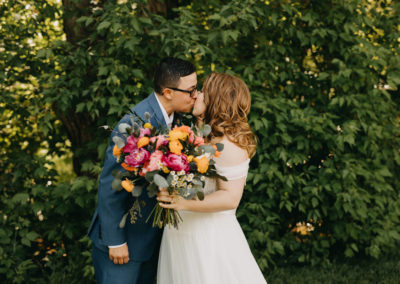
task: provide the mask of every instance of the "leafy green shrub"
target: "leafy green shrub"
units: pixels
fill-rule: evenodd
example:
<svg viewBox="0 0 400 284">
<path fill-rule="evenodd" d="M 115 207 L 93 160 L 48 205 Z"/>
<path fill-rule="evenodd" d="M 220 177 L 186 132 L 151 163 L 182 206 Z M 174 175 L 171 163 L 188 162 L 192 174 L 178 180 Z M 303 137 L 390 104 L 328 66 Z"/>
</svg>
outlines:
<svg viewBox="0 0 400 284">
<path fill-rule="evenodd" d="M 328 1 L 170 1 L 166 4 L 150 1 L 100 1 L 78 5 L 72 0 L 62 6 L 45 1 L 26 1 L 0 4 L 2 25 L 0 42 L 1 86 L 0 184 L 2 189 L 0 200 L 0 280 L 18 283 L 29 281 L 80 283 L 83 274 L 86 282 L 93 281 L 89 240 L 84 237 L 95 207 L 97 182 L 108 137 L 99 127 L 114 124 L 128 108 L 146 96 L 152 89 L 151 79 L 154 66 L 163 56 L 176 56 L 189 59 L 197 65 L 200 81 L 213 71 L 237 74 L 249 85 L 253 100 L 250 122 L 259 139 L 258 153 L 252 161 L 246 189 L 238 215 L 256 259 L 264 271 L 273 264 L 327 262 L 336 257 L 370 256 L 377 257 L 388 253 L 399 244 L 400 185 L 397 177 L 400 173 L 399 104 L 400 65 L 399 50 L 399 5 L 393 1 L 332 0 Z M 16 13 L 29 15 L 19 21 Z M 28 16 L 38 10 L 38 17 Z M 53 24 L 57 19 L 63 26 Z"/>
</svg>

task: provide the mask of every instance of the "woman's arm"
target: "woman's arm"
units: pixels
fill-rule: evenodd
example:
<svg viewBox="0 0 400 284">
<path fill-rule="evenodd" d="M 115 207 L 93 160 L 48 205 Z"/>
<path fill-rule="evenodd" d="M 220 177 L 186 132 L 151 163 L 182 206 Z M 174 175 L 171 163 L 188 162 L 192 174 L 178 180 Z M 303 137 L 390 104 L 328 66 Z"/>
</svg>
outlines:
<svg viewBox="0 0 400 284">
<path fill-rule="evenodd" d="M 185 210 L 199 212 L 214 212 L 235 209 L 238 207 L 242 196 L 246 178 L 242 178 L 237 180 L 223 181 L 218 178 L 217 184 L 218 190 L 205 196 L 204 200 L 193 199 L 191 200 L 187 200 L 177 195 L 169 196 L 167 189 L 162 189 L 158 195 L 157 199 L 161 207 L 177 210 Z"/>
</svg>

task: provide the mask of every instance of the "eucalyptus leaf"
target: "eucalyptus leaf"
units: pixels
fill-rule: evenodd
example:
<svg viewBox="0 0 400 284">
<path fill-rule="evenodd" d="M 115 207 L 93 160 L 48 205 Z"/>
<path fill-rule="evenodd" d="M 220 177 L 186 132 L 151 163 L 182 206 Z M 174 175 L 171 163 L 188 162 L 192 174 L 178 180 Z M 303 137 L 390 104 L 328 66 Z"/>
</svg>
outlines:
<svg viewBox="0 0 400 284">
<path fill-rule="evenodd" d="M 123 148 L 125 146 L 125 142 L 123 138 L 122 140 L 122 138 L 118 136 L 114 136 L 112 139 L 112 140 L 118 148 Z"/>
<path fill-rule="evenodd" d="M 217 143 L 215 144 L 217 148 L 217 151 L 221 152 L 221 150 L 222 152 L 224 148 L 224 144 L 222 143 Z"/>
<path fill-rule="evenodd" d="M 120 133 L 124 133 L 122 134 L 128 133 L 128 130 L 126 130 L 131 128 L 132 127 L 128 124 L 126 123 L 122 123 L 118 125 L 118 129 Z"/>
<path fill-rule="evenodd" d="M 211 132 L 212 130 L 210 125 L 206 124 L 205 124 L 202 129 L 202 133 L 204 137 L 208 136 Z"/>
<path fill-rule="evenodd" d="M 159 171 L 157 170 L 155 171 L 151 171 L 146 173 L 145 175 L 145 179 L 149 182 L 150 182 L 150 183 L 154 181 L 154 177 Z"/>
<path fill-rule="evenodd" d="M 145 112 L 144 114 L 144 118 L 146 121 L 150 121 L 150 120 L 152 116 L 149 112 Z"/>
<path fill-rule="evenodd" d="M 167 188 L 169 187 L 169 185 L 166 179 L 160 175 L 159 174 L 155 174 L 154 177 L 154 181 L 158 187 Z"/>
<path fill-rule="evenodd" d="M 137 133 L 138 132 L 140 131 L 140 125 L 138 123 L 134 122 L 133 123 L 132 128 L 133 126 L 133 132 Z"/>
<path fill-rule="evenodd" d="M 125 213 L 121 219 L 120 223 L 119 224 L 119 228 L 124 228 L 126 224 L 126 220 L 129 213 L 128 211 L 127 213 Z"/>
<path fill-rule="evenodd" d="M 151 198 L 155 197 L 158 191 L 158 189 L 155 183 L 150 184 L 147 188 L 148 194 L 148 196 Z"/>
<path fill-rule="evenodd" d="M 112 184 L 111 186 L 113 190 L 117 191 L 121 191 L 123 188 L 121 184 L 122 180 L 117 178 L 114 178 L 113 182 L 112 180 Z"/>
<path fill-rule="evenodd" d="M 197 198 L 198 196 L 199 200 L 204 200 L 204 193 L 202 191 L 198 191 L 197 194 Z"/>
<path fill-rule="evenodd" d="M 135 185 L 135 186 L 132 191 L 131 193 L 133 197 L 138 197 L 142 194 L 143 188 L 143 186 L 139 185 Z"/>
<path fill-rule="evenodd" d="M 205 151 L 203 152 L 213 154 L 217 151 L 211 146 L 211 145 L 204 145 L 200 147 Z"/>
</svg>

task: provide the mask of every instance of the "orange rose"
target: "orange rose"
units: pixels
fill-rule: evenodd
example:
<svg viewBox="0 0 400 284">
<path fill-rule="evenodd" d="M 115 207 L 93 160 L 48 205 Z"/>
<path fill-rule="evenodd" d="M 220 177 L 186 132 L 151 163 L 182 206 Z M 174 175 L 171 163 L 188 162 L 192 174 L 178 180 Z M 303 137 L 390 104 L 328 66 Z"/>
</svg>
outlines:
<svg viewBox="0 0 400 284">
<path fill-rule="evenodd" d="M 142 137 L 138 140 L 137 145 L 138 148 L 141 148 L 148 145 L 150 141 L 149 137 L 145 136 L 143 137 Z"/>
<path fill-rule="evenodd" d="M 189 135 L 191 132 L 191 128 L 189 126 L 183 125 L 179 127 L 175 126 L 173 130 L 175 130 L 188 133 Z"/>
<path fill-rule="evenodd" d="M 132 167 L 125 163 L 121 163 L 121 165 L 125 170 L 130 171 L 134 171 L 137 169 L 134 167 Z"/>
<path fill-rule="evenodd" d="M 113 151 L 113 155 L 116 156 L 120 156 L 122 153 L 122 148 L 118 148 L 117 145 L 114 145 Z"/>
<path fill-rule="evenodd" d="M 170 141 L 177 140 L 185 140 L 186 138 L 189 134 L 186 132 L 181 131 L 177 129 L 173 129 L 175 130 L 171 130 L 168 135 Z"/>
<path fill-rule="evenodd" d="M 128 192 L 132 192 L 134 188 L 134 184 L 129 180 L 126 179 L 122 181 L 121 184 L 124 189 Z"/>
<path fill-rule="evenodd" d="M 177 140 L 173 140 L 169 142 L 169 148 L 172 154 L 173 153 L 177 155 L 181 155 L 181 152 L 183 148 L 182 144 Z"/>
<path fill-rule="evenodd" d="M 194 156 L 193 155 L 189 155 L 188 157 L 187 155 L 187 159 L 189 163 L 193 161 Z"/>
<path fill-rule="evenodd" d="M 209 159 L 208 161 L 207 157 L 203 156 L 203 157 L 199 159 L 200 158 L 194 158 L 194 162 L 196 163 L 198 172 L 202 173 L 206 173 L 208 169 L 209 165 Z"/>
</svg>

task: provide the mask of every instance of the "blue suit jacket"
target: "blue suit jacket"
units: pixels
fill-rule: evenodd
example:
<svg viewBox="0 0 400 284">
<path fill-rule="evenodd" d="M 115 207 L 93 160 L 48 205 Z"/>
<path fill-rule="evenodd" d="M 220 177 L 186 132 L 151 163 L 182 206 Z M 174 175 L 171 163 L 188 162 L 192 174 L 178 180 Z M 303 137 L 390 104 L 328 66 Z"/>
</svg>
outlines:
<svg viewBox="0 0 400 284">
<path fill-rule="evenodd" d="M 130 216 L 129 214 L 124 228 L 119 228 L 120 220 L 132 205 L 134 200 L 131 194 L 123 190 L 118 192 L 113 190 L 111 186 L 113 180 L 112 171 L 124 169 L 116 163 L 116 159 L 113 155 L 113 150 L 114 144 L 111 138 L 117 134 L 114 130 L 110 139 L 110 143 L 107 149 L 104 165 L 99 181 L 98 196 L 98 205 L 89 228 L 88 234 L 94 245 L 108 253 L 108 246 L 119 245 L 127 242 L 129 250 L 130 259 L 137 261 L 146 261 L 151 257 L 154 251 L 159 249 L 162 234 L 162 230 L 152 227 L 152 220 L 146 223 L 147 218 L 156 203 L 156 199 L 148 197 L 146 189 L 144 190 L 139 198 L 145 202 L 145 206 L 141 210 L 142 218 L 138 218 L 134 224 L 130 224 Z M 142 118 L 145 112 L 149 112 L 152 116 L 151 123 L 154 127 L 160 125 L 166 127 L 165 121 L 154 93 L 151 94 L 132 109 Z M 125 115 L 114 129 L 117 130 L 120 123 L 126 123 L 131 124 L 129 115 Z"/>
</svg>

